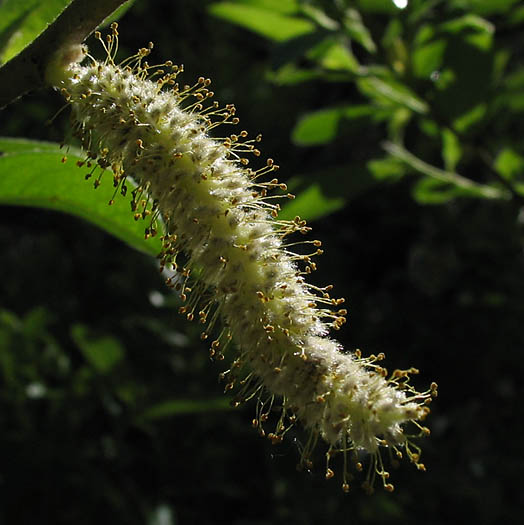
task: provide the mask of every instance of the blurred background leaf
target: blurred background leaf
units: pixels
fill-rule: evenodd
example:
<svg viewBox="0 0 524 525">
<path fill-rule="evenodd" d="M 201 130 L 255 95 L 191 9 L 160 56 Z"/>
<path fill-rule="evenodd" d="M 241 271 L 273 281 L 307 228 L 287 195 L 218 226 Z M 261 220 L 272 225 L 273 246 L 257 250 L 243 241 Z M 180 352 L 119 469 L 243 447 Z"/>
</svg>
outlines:
<svg viewBox="0 0 524 525">
<path fill-rule="evenodd" d="M 278 9 L 274 9 L 273 3 L 257 2 L 248 3 L 221 2 L 210 5 L 209 12 L 213 15 L 229 22 L 237 24 L 258 34 L 278 42 L 283 41 L 309 33 L 314 30 L 314 24 L 304 18 L 286 14 L 293 11 L 292 6 L 296 4 L 295 2 L 282 2 L 282 8 Z"/>
<path fill-rule="evenodd" d="M 83 355 L 86 361 L 99 373 L 107 373 L 123 359 L 125 355 L 125 351 L 119 341 L 112 337 L 108 336 L 101 338 L 93 338 L 89 336 L 87 327 L 80 324 L 76 324 L 71 327 L 71 336 Z"/>
</svg>

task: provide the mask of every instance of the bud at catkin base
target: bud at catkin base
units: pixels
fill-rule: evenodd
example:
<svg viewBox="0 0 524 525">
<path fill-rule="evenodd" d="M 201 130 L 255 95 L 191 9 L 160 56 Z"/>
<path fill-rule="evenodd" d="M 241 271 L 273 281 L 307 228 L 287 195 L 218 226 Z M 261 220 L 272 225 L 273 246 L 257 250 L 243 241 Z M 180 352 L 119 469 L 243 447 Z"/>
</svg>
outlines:
<svg viewBox="0 0 524 525">
<path fill-rule="evenodd" d="M 227 390 L 237 389 L 236 404 L 256 397 L 258 410 L 252 424 L 265 436 L 264 424 L 278 404 L 281 415 L 268 437 L 277 444 L 298 419 L 311 433 L 300 460 L 307 466 L 319 436 L 328 443 L 326 477 L 334 477 L 328 461 L 338 451 L 344 456 L 342 488 L 349 491 L 349 459 L 353 458 L 357 470 L 363 469 L 357 458 L 362 450 L 371 454 L 365 485 L 370 489 L 377 474 L 388 491 L 393 489 L 379 451 L 384 448 L 398 458 L 405 454 L 421 471 L 420 449 L 409 440 L 430 432 L 418 423 L 430 412 L 427 406 L 436 393 L 436 385 L 420 394 L 409 383 L 409 376 L 418 370 L 395 371 L 390 375 L 378 363 L 384 355 L 362 358 L 360 352 L 344 353 L 339 344 L 328 336 L 330 329 L 339 329 L 346 319 L 342 300 L 330 297 L 331 286 L 320 288 L 307 283 L 304 277 L 316 268 L 310 257 L 321 253 L 319 240 L 306 240 L 300 243 L 288 240 L 291 234 L 310 231 L 299 217 L 292 221 L 279 220 L 273 190 L 286 192 L 286 186 L 267 176 L 279 167 L 269 158 L 260 170 L 249 169 L 247 155 L 260 156 L 257 146 L 260 136 L 250 140 L 245 130 L 220 139 L 209 136 L 216 126 L 238 123 L 233 104 L 222 107 L 211 101 L 210 80 L 201 77 L 193 86 L 180 86 L 175 79 L 183 69 L 169 62 L 151 67 L 143 60 L 151 52 L 152 44 L 117 65 L 113 62 L 119 40 L 116 23 L 105 40 L 97 34 L 108 55 L 102 63 L 86 54 L 88 66 L 76 64 L 79 47 L 57 53 L 47 69 L 47 80 L 61 91 L 71 106 L 74 130 L 86 152 L 85 164 L 97 187 L 104 172 L 111 172 L 117 193 L 127 194 L 126 178 L 130 177 L 138 186 L 133 190 L 131 205 L 137 219 L 147 220 L 146 238 L 163 228 L 161 266 L 178 271 L 166 284 L 179 290 L 184 304 L 181 313 L 206 325 L 202 340 L 213 332 L 219 334 L 211 344 L 210 356 L 221 359 L 228 344 L 239 349 L 228 371 L 221 374 Z M 309 255 L 296 255 L 290 248 L 298 243 L 312 246 Z M 416 435 L 406 435 L 403 426 L 409 423 Z"/>
</svg>

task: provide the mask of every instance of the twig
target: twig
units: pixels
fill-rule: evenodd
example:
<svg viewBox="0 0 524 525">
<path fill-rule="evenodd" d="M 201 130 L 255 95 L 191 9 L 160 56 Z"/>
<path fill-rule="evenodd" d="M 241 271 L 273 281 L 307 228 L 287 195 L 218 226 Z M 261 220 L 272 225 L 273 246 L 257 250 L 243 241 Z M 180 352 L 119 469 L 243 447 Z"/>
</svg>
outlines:
<svg viewBox="0 0 524 525">
<path fill-rule="evenodd" d="M 112 13 L 128 0 L 73 0 L 68 6 L 45 31 L 19 54 L 0 68 L 0 110 L 27 92 L 44 86 L 44 69 L 52 53 L 63 46 L 74 44 L 80 44 Z"/>
<path fill-rule="evenodd" d="M 510 199 L 511 195 L 509 192 L 489 186 L 475 182 L 457 173 L 443 170 L 427 163 L 417 157 L 401 146 L 388 141 L 381 144 L 385 151 L 394 157 L 404 162 L 417 171 L 436 179 L 465 189 L 474 190 L 486 198 L 495 199 Z"/>
</svg>

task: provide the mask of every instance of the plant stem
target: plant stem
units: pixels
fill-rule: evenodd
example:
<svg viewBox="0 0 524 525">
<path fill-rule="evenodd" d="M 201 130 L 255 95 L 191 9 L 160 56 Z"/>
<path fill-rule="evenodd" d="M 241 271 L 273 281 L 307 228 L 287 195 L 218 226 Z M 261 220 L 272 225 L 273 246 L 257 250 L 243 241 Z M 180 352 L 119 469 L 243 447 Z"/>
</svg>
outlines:
<svg viewBox="0 0 524 525">
<path fill-rule="evenodd" d="M 443 170 L 427 163 L 417 157 L 400 145 L 387 141 L 381 144 L 385 151 L 394 157 L 404 162 L 415 170 L 438 180 L 449 183 L 462 188 L 476 191 L 486 198 L 495 199 L 507 199 L 511 198 L 511 194 L 506 191 L 478 183 L 457 173 Z"/>
<path fill-rule="evenodd" d="M 128 0 L 73 0 L 51 25 L 20 53 L 0 68 L 0 110 L 28 92 L 44 86 L 44 71 L 48 60 L 57 49 L 67 45 L 80 44 L 113 12 Z"/>
</svg>

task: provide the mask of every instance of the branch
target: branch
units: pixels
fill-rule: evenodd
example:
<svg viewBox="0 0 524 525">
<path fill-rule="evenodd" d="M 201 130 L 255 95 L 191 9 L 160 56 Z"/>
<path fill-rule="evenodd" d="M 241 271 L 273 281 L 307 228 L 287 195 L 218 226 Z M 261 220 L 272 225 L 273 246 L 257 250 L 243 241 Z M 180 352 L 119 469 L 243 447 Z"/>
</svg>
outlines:
<svg viewBox="0 0 524 525">
<path fill-rule="evenodd" d="M 54 52 L 67 45 L 80 44 L 112 13 L 128 0 L 73 0 L 47 29 L 19 54 L 0 68 L 0 110 L 28 92 L 44 86 L 44 72 L 47 62 Z"/>
<path fill-rule="evenodd" d="M 461 188 L 468 189 L 476 191 L 486 198 L 495 199 L 507 199 L 511 198 L 510 193 L 493 187 L 478 183 L 459 174 L 454 172 L 446 171 L 431 165 L 423 161 L 401 146 L 388 141 L 381 144 L 385 151 L 394 157 L 404 162 L 415 170 L 438 180 L 452 184 Z"/>
</svg>

